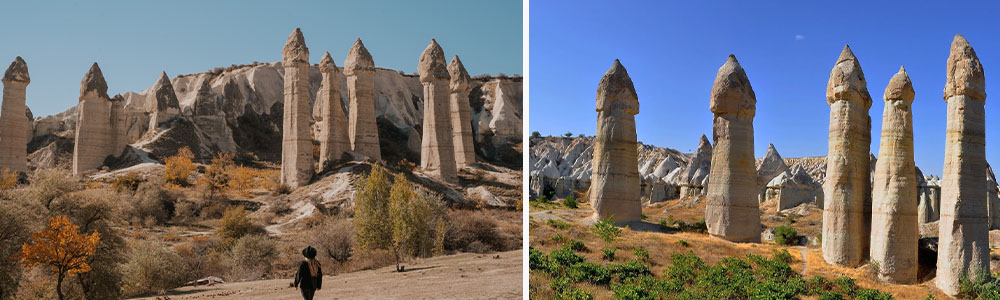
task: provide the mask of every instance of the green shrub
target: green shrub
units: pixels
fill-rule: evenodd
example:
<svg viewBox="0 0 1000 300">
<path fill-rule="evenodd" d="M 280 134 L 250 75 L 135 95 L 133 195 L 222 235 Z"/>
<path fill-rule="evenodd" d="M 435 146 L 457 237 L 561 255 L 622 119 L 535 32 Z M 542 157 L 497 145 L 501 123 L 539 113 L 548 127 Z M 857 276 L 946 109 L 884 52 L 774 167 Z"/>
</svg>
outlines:
<svg viewBox="0 0 1000 300">
<path fill-rule="evenodd" d="M 774 229 L 775 243 L 779 245 L 792 245 L 798 243 L 798 236 L 797 231 L 793 228 L 789 226 L 785 225 L 781 225 Z"/>
<path fill-rule="evenodd" d="M 571 288 L 566 290 L 562 293 L 556 296 L 556 300 L 593 300 L 594 298 L 590 293 L 582 289 L 578 288 Z"/>
<path fill-rule="evenodd" d="M 624 263 L 613 263 L 608 265 L 608 269 L 612 275 L 620 280 L 623 280 L 629 278 L 648 275 L 652 275 L 649 265 L 634 259 L 632 259 Z"/>
<path fill-rule="evenodd" d="M 544 195 L 541 195 L 535 200 L 542 203 L 547 203 L 551 200 L 547 198 L 548 197 Z"/>
<path fill-rule="evenodd" d="M 562 220 L 556 219 L 547 219 L 546 224 L 550 226 L 558 229 L 565 230 L 569 227 L 568 223 Z"/>
<path fill-rule="evenodd" d="M 622 230 L 615 225 L 612 220 L 612 216 L 594 223 L 592 230 L 598 237 L 604 241 L 606 245 L 609 245 L 621 234 Z"/>
<path fill-rule="evenodd" d="M 891 294 L 872 289 L 860 289 L 855 292 L 855 295 L 854 299 L 859 300 L 891 300 L 895 299 Z M 982 299 L 1000 299 L 995 297 L 991 297 L 989 298 L 979 298 Z M 1000 296 L 1000 295 L 993 295 L 996 296 Z"/>
<path fill-rule="evenodd" d="M 567 246 L 574 251 L 580 252 L 581 251 L 586 251 L 587 249 L 586 245 L 582 242 L 578 240 L 572 239 L 574 240 L 570 240 L 566 243 L 566 247 Z"/>
<path fill-rule="evenodd" d="M 681 239 L 683 240 L 678 240 L 678 245 L 685 247 L 690 247 L 690 245 L 688 241 Z"/>
<path fill-rule="evenodd" d="M 543 270 L 547 269 L 548 256 L 544 253 L 538 250 L 533 248 L 529 248 L 529 270 Z"/>
<path fill-rule="evenodd" d="M 551 239 L 551 241 L 556 242 L 562 242 L 567 240 L 566 236 L 565 236 L 562 234 L 555 234 Z"/>
<path fill-rule="evenodd" d="M 987 273 L 982 273 L 971 279 L 968 276 L 960 278 L 959 285 L 959 298 L 966 299 L 1000 299 L 1000 279 L 990 278 Z"/>
<path fill-rule="evenodd" d="M 600 265 L 587 262 L 581 262 L 573 265 L 567 272 L 569 278 L 576 282 L 588 282 L 597 285 L 607 285 L 612 279 L 610 271 L 606 268 Z"/>
<path fill-rule="evenodd" d="M 615 257 L 616 249 L 617 248 L 612 247 L 610 248 L 606 248 L 602 249 L 603 257 L 603 259 L 610 261 L 613 261 Z"/>
<path fill-rule="evenodd" d="M 241 207 L 231 207 L 225 211 L 220 222 L 220 226 L 217 230 L 217 234 L 223 239 L 223 247 L 227 249 L 237 240 L 247 235 L 256 234 L 261 234 L 266 233 L 263 227 L 257 224 L 249 218 L 249 213 Z"/>
<path fill-rule="evenodd" d="M 569 278 L 565 277 L 558 277 L 551 281 L 549 285 L 551 289 L 557 293 L 561 293 L 565 290 L 570 287 L 571 283 Z"/>
<path fill-rule="evenodd" d="M 550 274 L 554 275 L 563 273 L 565 269 L 577 263 L 583 262 L 584 260 L 583 256 L 578 255 L 568 247 L 564 247 L 554 251 L 549 254 L 549 262 L 548 266 Z"/>
<path fill-rule="evenodd" d="M 160 292 L 183 285 L 188 271 L 181 257 L 170 248 L 162 244 L 151 242 L 143 242 L 132 246 L 127 256 L 127 260 L 123 266 L 124 280 L 122 289 L 125 295 L 129 296 L 151 292 Z"/>
<path fill-rule="evenodd" d="M 238 239 L 230 251 L 232 266 L 232 271 L 235 278 L 242 279 L 258 279 L 262 278 L 270 271 L 272 264 L 278 256 L 277 243 L 267 235 L 255 234 L 244 236 Z"/>
<path fill-rule="evenodd" d="M 563 205 L 569 208 L 573 208 L 574 209 L 578 208 L 578 204 L 574 196 L 571 195 L 563 200 Z"/>
<path fill-rule="evenodd" d="M 633 251 L 637 259 L 638 259 L 644 262 L 648 262 L 649 260 L 649 251 L 644 249 L 634 249 Z"/>
</svg>

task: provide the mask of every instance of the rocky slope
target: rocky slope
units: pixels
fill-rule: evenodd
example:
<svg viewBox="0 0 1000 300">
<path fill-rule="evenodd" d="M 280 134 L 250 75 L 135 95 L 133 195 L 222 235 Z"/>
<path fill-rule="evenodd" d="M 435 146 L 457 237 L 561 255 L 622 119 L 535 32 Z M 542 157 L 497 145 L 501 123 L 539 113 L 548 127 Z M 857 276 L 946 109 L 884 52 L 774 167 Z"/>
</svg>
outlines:
<svg viewBox="0 0 1000 300">
<path fill-rule="evenodd" d="M 128 141 L 135 156 L 155 159 L 174 154 L 182 146 L 189 146 L 202 161 L 221 151 L 233 152 L 266 161 L 278 162 L 280 155 L 284 69 L 277 63 L 256 63 L 217 69 L 208 72 L 178 76 L 170 80 L 179 102 L 182 116 L 160 130 L 149 130 L 149 118 L 155 104 L 155 94 L 162 89 L 160 81 L 144 91 L 121 94 L 126 104 Z M 470 100 L 476 152 L 480 159 L 518 169 L 520 164 L 510 163 L 512 157 L 520 157 L 522 113 L 522 84 L 520 78 L 499 78 L 479 77 L 473 84 Z M 376 110 L 384 159 L 391 161 L 405 159 L 414 162 L 419 160 L 423 102 L 422 87 L 416 75 L 408 75 L 392 70 L 378 69 L 375 76 Z M 46 147 L 57 141 L 72 142 L 72 133 L 76 127 L 77 114 L 75 106 L 59 114 L 35 118 L 32 123 L 32 141 L 29 146 L 29 154 L 40 149 L 49 153 L 34 154 L 31 164 L 36 167 L 50 167 L 60 163 L 58 157 L 65 157 L 64 147 Z M 318 66 L 310 67 L 310 106 L 315 108 L 314 103 L 321 77 Z M 347 89 L 340 88 L 342 103 L 346 109 Z M 346 87 L 346 78 L 340 73 L 341 87 Z"/>
</svg>

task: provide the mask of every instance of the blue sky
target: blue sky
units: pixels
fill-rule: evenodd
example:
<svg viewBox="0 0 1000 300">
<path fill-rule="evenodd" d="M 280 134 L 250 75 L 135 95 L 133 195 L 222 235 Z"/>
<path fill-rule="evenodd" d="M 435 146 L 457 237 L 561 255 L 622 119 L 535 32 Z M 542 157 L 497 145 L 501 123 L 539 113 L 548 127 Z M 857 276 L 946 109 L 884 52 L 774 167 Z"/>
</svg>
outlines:
<svg viewBox="0 0 1000 300">
<path fill-rule="evenodd" d="M 98 61 L 108 82 L 110 94 L 144 90 L 152 85 L 163 70 L 171 77 L 237 64 L 281 61 L 281 48 L 294 27 L 301 27 L 311 54 L 311 63 L 318 63 L 324 51 L 329 51 L 340 67 L 356 37 L 362 39 L 379 67 L 416 72 L 419 56 L 433 37 L 441 44 L 447 56 L 459 55 L 470 74 L 522 74 L 522 1 L 400 1 L 29 1 L 3 2 L 0 21 L 0 62 L 4 70 L 17 55 L 27 61 L 32 81 L 27 90 L 27 104 L 37 116 L 58 113 L 78 103 L 80 80 L 93 62 Z"/>
<path fill-rule="evenodd" d="M 985 70 L 988 97 L 986 103 L 987 159 L 1000 165 L 1000 100 L 1000 82 L 992 71 L 1000 69 L 1000 19 L 995 16 L 998 4 L 958 1 L 941 2 L 865 1 L 837 1 L 836 5 L 814 1 L 614 1 L 530 1 L 530 77 L 529 130 L 552 136 L 567 133 L 594 135 L 596 127 L 595 96 L 597 83 L 616 57 L 620 59 L 634 81 L 641 106 L 636 118 L 639 141 L 689 152 L 694 150 L 702 133 L 711 137 L 712 115 L 709 109 L 709 94 L 717 71 L 730 53 L 735 54 L 746 71 L 757 97 L 755 125 L 755 155 L 761 157 L 772 142 L 783 157 L 826 155 L 830 108 L 825 101 L 825 90 L 830 72 L 844 45 L 848 43 L 861 62 L 874 103 L 872 107 L 872 152 L 877 155 L 884 101 L 883 92 L 890 78 L 904 64 L 914 86 L 916 97 L 913 103 L 916 163 L 925 173 L 940 174 L 943 166 L 946 114 L 946 103 L 941 99 L 950 44 L 956 32 L 965 36 L 976 50 Z"/>
</svg>

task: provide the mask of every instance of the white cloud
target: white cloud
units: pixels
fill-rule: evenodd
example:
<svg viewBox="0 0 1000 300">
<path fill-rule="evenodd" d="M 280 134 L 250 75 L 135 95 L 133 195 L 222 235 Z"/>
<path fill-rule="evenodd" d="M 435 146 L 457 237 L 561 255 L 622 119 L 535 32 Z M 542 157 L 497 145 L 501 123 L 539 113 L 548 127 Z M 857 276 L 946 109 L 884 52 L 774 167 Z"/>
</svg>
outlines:
<svg viewBox="0 0 1000 300">
<path fill-rule="evenodd" d="M 800 40 L 804 40 L 805 38 L 805 36 L 801 34 L 797 34 L 794 37 L 796 41 Z"/>
</svg>

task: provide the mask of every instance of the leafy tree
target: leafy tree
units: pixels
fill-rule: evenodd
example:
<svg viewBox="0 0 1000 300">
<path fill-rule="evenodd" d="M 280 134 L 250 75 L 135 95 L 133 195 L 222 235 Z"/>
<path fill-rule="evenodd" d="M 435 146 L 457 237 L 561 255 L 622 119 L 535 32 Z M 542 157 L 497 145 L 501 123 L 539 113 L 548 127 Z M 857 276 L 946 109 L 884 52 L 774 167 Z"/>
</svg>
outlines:
<svg viewBox="0 0 1000 300">
<path fill-rule="evenodd" d="M 60 215 L 49 219 L 49 227 L 41 232 L 33 234 L 29 242 L 25 243 L 18 255 L 25 267 L 32 267 L 36 265 L 43 265 L 50 266 L 57 275 L 57 284 L 56 289 L 59 300 L 65 299 L 61 287 L 65 277 L 72 277 L 78 274 L 88 272 L 92 269 L 85 260 L 95 253 L 100 237 L 98 231 L 88 235 L 80 233 L 79 227 L 71 223 L 65 215 Z"/>
<path fill-rule="evenodd" d="M 210 165 L 206 169 L 204 176 L 200 178 L 199 183 L 209 194 L 209 199 L 212 199 L 216 193 L 222 191 L 229 185 L 230 181 L 229 171 L 232 167 L 233 164 L 234 154 L 220 151 L 211 161 Z"/>
<path fill-rule="evenodd" d="M 370 172 L 360 182 L 355 200 L 355 206 L 354 227 L 359 247 L 364 250 L 385 249 L 389 248 L 392 242 L 392 231 L 385 229 L 392 226 L 389 216 L 389 196 L 390 192 L 388 178 L 385 169 L 378 164 L 374 164 Z"/>
<path fill-rule="evenodd" d="M 563 135 L 568 138 L 573 136 L 574 135 L 570 132 L 568 132 Z"/>
<path fill-rule="evenodd" d="M 390 218 L 392 222 L 392 250 L 396 256 L 398 272 L 403 270 L 399 265 L 402 259 L 411 256 L 429 255 L 435 241 L 433 233 L 436 224 L 443 212 L 443 208 L 439 200 L 427 193 L 416 191 L 403 174 L 397 174 L 390 191 Z"/>
<path fill-rule="evenodd" d="M 247 235 L 254 234 L 262 234 L 266 232 L 263 227 L 253 222 L 249 217 L 249 213 L 241 207 L 236 206 L 230 208 L 225 211 L 221 220 L 217 233 L 224 239 L 223 244 L 231 246 L 237 240 Z"/>
<path fill-rule="evenodd" d="M 533 131 L 531 134 L 531 138 L 540 138 L 542 137 L 539 131 Z"/>
<path fill-rule="evenodd" d="M 600 237 L 604 241 L 606 245 L 609 245 L 621 234 L 622 230 L 615 225 L 612 220 L 612 216 L 607 218 L 599 221 L 594 224 L 592 231 Z"/>
<path fill-rule="evenodd" d="M 180 185 L 187 185 L 187 179 L 191 172 L 195 170 L 195 167 L 192 161 L 194 159 L 194 155 L 188 147 L 184 147 L 179 149 L 176 155 L 168 157 L 164 160 L 165 164 L 165 173 L 164 177 L 168 182 Z"/>
<path fill-rule="evenodd" d="M 798 242 L 798 236 L 797 231 L 793 228 L 789 226 L 785 225 L 781 225 L 774 229 L 775 243 L 779 245 L 792 245 Z"/>
</svg>

